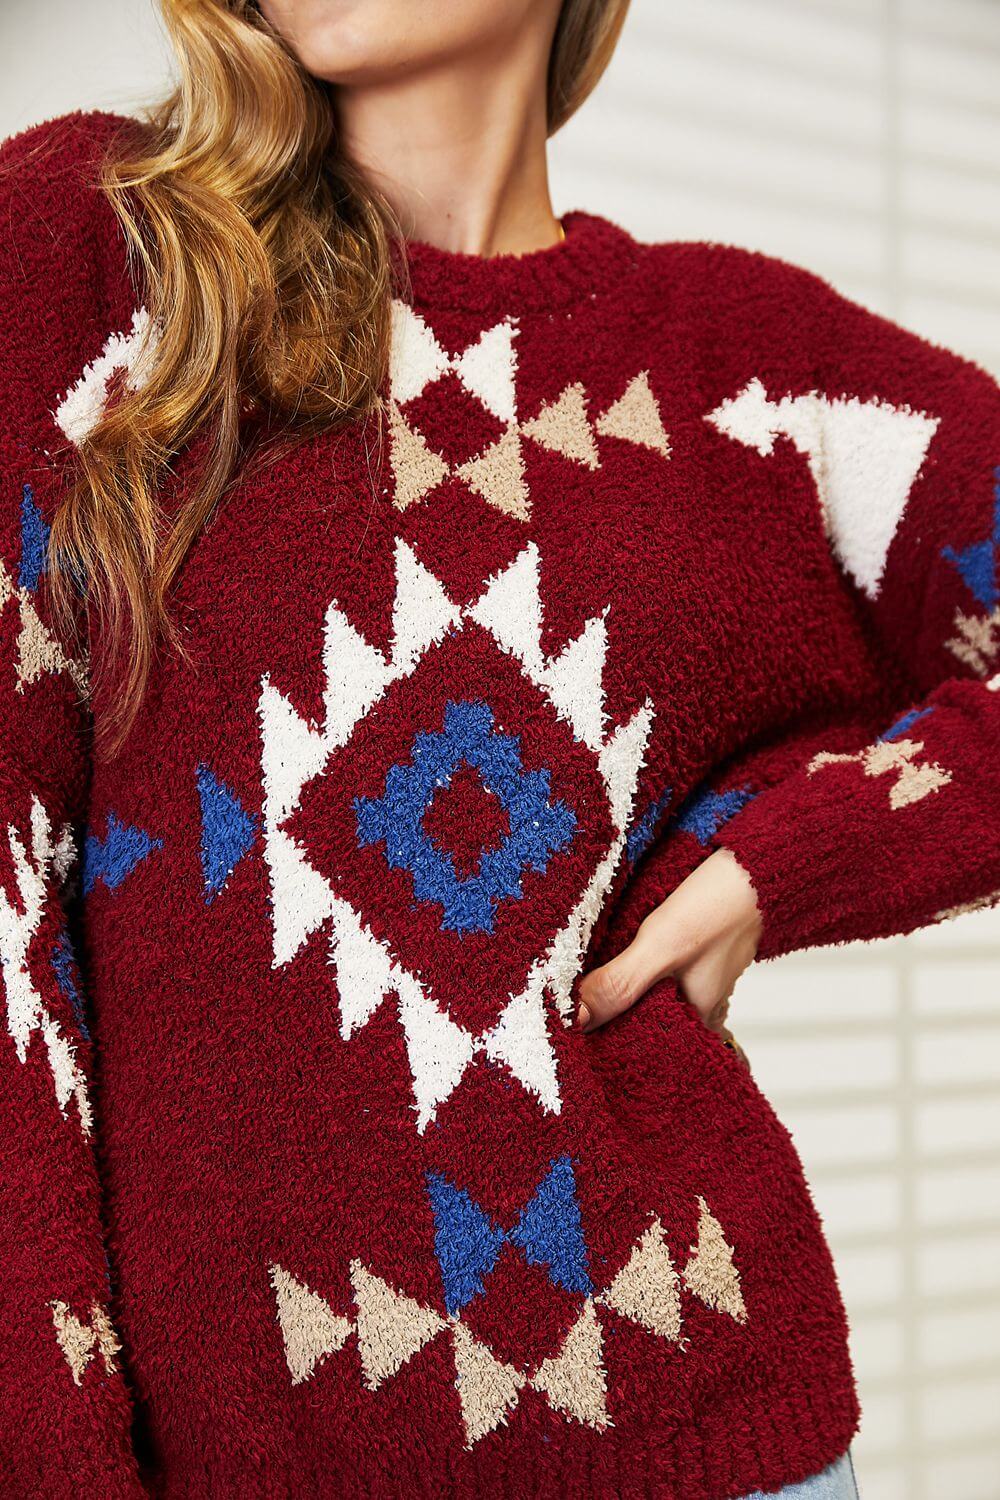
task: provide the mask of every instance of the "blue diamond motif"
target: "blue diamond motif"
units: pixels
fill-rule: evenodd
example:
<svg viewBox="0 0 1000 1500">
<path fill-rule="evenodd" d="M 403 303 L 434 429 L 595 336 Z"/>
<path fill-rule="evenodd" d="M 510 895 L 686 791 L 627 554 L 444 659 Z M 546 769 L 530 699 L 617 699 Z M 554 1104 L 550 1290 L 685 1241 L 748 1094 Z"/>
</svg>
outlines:
<svg viewBox="0 0 1000 1500">
<path fill-rule="evenodd" d="M 495 730 L 493 710 L 483 701 L 451 701 L 446 705 L 443 731 L 417 733 L 412 743 L 409 764 L 397 763 L 388 772 L 382 798 L 354 798 L 359 846 L 383 843 L 390 868 L 410 871 L 416 900 L 441 905 L 443 930 L 493 933 L 495 909 L 502 901 L 522 899 L 522 876 L 528 868 L 544 874 L 551 856 L 566 847 L 574 835 L 577 819 L 565 802 L 551 799 L 549 770 L 525 771 L 521 760 L 520 738 Z M 485 788 L 496 796 L 506 812 L 510 831 L 498 847 L 482 850 L 477 873 L 459 878 L 452 856 L 433 843 L 422 822 L 436 794 L 448 785 L 462 763 L 478 771 Z"/>
</svg>

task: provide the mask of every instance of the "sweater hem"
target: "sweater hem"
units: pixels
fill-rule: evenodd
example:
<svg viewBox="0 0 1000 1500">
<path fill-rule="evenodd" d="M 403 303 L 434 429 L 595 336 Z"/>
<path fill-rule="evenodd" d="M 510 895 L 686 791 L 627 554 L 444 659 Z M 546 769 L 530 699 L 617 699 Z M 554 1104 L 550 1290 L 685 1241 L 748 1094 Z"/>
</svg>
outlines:
<svg viewBox="0 0 1000 1500">
<path fill-rule="evenodd" d="M 616 1444 L 614 1433 L 586 1434 L 586 1446 L 567 1453 L 545 1433 L 529 1452 L 507 1432 L 499 1432 L 493 1444 L 456 1452 L 453 1461 L 445 1466 L 410 1446 L 373 1455 L 370 1443 L 364 1443 L 366 1477 L 326 1465 L 304 1474 L 302 1466 L 273 1468 L 253 1479 L 243 1475 L 239 1491 L 245 1500 L 304 1500 L 335 1495 L 341 1500 L 385 1500 L 404 1495 L 410 1500 L 459 1500 L 471 1496 L 510 1500 L 557 1500 L 569 1492 L 617 1500 L 738 1500 L 757 1491 L 772 1493 L 815 1476 L 846 1453 L 858 1429 L 859 1411 L 852 1381 L 843 1375 L 831 1384 L 755 1391 L 751 1398 L 733 1399 L 685 1420 L 682 1428 L 652 1427 L 647 1438 L 629 1434 Z M 232 1470 L 224 1464 L 215 1474 L 202 1457 L 197 1466 L 170 1464 L 169 1473 L 185 1474 L 183 1496 L 216 1496 L 232 1483 Z M 182 1490 L 153 1481 L 151 1492 L 161 1500 L 180 1500 Z M 191 1487 L 194 1473 L 202 1474 L 202 1487 Z"/>
</svg>

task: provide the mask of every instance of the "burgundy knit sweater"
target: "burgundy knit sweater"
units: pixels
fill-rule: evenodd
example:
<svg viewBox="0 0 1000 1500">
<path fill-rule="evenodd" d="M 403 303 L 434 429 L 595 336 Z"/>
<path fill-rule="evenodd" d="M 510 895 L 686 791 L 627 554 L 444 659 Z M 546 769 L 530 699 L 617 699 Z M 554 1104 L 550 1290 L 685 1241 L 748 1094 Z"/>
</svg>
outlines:
<svg viewBox="0 0 1000 1500">
<path fill-rule="evenodd" d="M 97 114 L 64 116 L 6 145 L 0 183 L 0 946 L 6 1026 L 0 1033 L 0 1492 L 4 1497 L 649 1496 L 717 1500 L 802 1479 L 845 1450 L 858 1421 L 843 1311 L 825 1243 L 791 1141 L 743 1066 L 666 981 L 607 1029 L 585 1037 L 573 1023 L 577 976 L 627 942 L 642 917 L 717 845 L 730 847 L 752 876 L 763 912 L 763 954 L 903 932 L 1000 894 L 1000 394 L 985 372 L 847 301 L 811 274 L 757 254 L 706 243 L 640 244 L 601 217 L 570 213 L 562 245 L 489 261 L 411 245 L 411 287 L 396 302 L 384 425 L 309 440 L 242 480 L 188 556 L 171 602 L 188 654 L 163 657 L 128 744 L 115 759 L 93 758 L 84 666 L 55 637 L 46 601 L 47 531 L 73 456 L 121 380 L 140 381 L 156 348 L 115 220 L 96 185 L 98 159 L 123 121 Z"/>
</svg>

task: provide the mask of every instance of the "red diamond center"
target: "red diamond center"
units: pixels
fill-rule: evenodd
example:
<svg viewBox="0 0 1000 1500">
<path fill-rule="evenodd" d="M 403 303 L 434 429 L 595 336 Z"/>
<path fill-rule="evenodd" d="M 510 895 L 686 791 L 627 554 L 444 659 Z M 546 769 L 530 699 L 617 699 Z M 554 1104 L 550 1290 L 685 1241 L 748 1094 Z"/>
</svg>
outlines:
<svg viewBox="0 0 1000 1500">
<path fill-rule="evenodd" d="M 440 850 L 451 857 L 458 877 L 463 879 L 478 875 L 481 855 L 500 846 L 510 832 L 509 818 L 498 797 L 486 787 L 478 769 L 463 761 L 456 769 L 448 785 L 438 790 L 424 814 L 422 822 L 426 833 Z"/>
<path fill-rule="evenodd" d="M 558 1353 L 568 1332 L 581 1314 L 585 1298 L 553 1283 L 545 1268 L 529 1263 L 521 1250 L 508 1244 L 503 1247 L 494 1269 L 484 1278 L 484 1295 L 478 1295 L 462 1310 L 461 1317 L 466 1327 L 500 1359 L 520 1369 L 536 1369 L 544 1359 Z"/>
</svg>

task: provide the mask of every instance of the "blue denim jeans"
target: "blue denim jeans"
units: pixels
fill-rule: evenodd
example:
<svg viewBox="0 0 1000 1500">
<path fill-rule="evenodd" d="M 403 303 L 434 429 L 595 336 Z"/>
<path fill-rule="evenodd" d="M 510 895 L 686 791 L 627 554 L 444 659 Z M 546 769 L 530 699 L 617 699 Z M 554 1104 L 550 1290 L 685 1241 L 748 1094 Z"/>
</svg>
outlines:
<svg viewBox="0 0 1000 1500">
<path fill-rule="evenodd" d="M 849 1452 L 845 1454 L 841 1458 L 819 1473 L 802 1482 L 788 1486 L 768 1496 L 759 1491 L 744 1497 L 743 1500 L 859 1500 L 859 1494 Z"/>
</svg>

